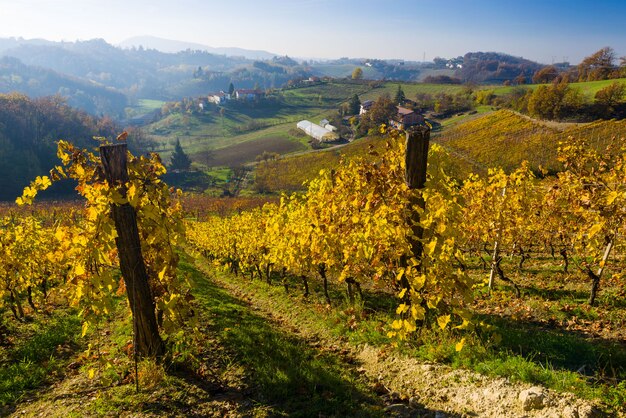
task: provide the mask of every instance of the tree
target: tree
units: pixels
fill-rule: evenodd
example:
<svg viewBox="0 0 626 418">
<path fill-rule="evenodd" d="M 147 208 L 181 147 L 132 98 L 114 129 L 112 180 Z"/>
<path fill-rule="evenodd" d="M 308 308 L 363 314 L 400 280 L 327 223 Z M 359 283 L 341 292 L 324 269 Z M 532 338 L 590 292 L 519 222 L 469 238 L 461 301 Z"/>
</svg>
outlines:
<svg viewBox="0 0 626 418">
<path fill-rule="evenodd" d="M 531 116 L 538 117 L 542 119 L 560 119 L 573 113 L 579 109 L 583 100 L 580 90 L 571 88 L 565 80 L 564 82 L 554 83 L 548 86 L 544 85 L 538 86 L 529 97 L 528 102 L 528 110 Z"/>
<path fill-rule="evenodd" d="M 171 156 L 170 161 L 170 168 L 173 170 L 188 170 L 191 165 L 191 160 L 188 156 L 184 151 L 180 143 L 181 142 L 177 138 L 174 151 Z"/>
<path fill-rule="evenodd" d="M 400 84 L 398 84 L 398 88 L 396 92 L 396 94 L 394 98 L 394 102 L 399 105 L 402 105 L 406 99 L 405 93 L 403 91 Z"/>
<path fill-rule="evenodd" d="M 600 90 L 595 94 L 595 99 L 597 103 L 606 108 L 608 112 L 612 112 L 614 106 L 618 104 L 624 97 L 626 93 L 626 85 L 622 83 L 616 81 Z"/>
<path fill-rule="evenodd" d="M 546 84 L 551 82 L 555 80 L 559 73 L 558 69 L 554 65 L 546 66 L 535 72 L 532 78 L 532 82 L 536 84 Z"/>
<path fill-rule="evenodd" d="M 363 70 L 360 68 L 362 67 L 356 67 L 353 71 L 351 76 L 353 80 L 359 80 L 363 78 Z"/>
<path fill-rule="evenodd" d="M 614 62 L 616 59 L 616 52 L 610 47 L 604 47 L 593 54 L 585 58 L 578 66 L 579 81 L 588 81 L 605 80 L 610 78 L 612 74 L 616 69 Z"/>
<path fill-rule="evenodd" d="M 211 164 L 215 158 L 215 154 L 213 150 L 209 149 L 200 152 L 198 156 L 200 161 L 204 163 L 205 164 L 207 169 L 209 169 Z"/>
<path fill-rule="evenodd" d="M 390 118 L 394 117 L 397 113 L 397 108 L 388 95 L 384 94 L 377 99 L 372 105 L 369 111 L 363 115 L 359 129 L 360 133 L 364 135 L 368 130 L 377 128 L 379 125 L 388 123 Z"/>
<path fill-rule="evenodd" d="M 235 90 L 234 85 L 232 82 L 229 84 L 228 91 L 229 95 L 231 95 L 232 96 Z"/>
<path fill-rule="evenodd" d="M 350 100 L 348 106 L 348 114 L 352 115 L 356 115 L 359 114 L 360 110 L 361 102 L 357 94 L 354 94 L 352 98 Z"/>
<path fill-rule="evenodd" d="M 522 85 L 526 83 L 526 77 L 522 71 L 514 80 L 514 83 L 518 85 Z"/>
</svg>

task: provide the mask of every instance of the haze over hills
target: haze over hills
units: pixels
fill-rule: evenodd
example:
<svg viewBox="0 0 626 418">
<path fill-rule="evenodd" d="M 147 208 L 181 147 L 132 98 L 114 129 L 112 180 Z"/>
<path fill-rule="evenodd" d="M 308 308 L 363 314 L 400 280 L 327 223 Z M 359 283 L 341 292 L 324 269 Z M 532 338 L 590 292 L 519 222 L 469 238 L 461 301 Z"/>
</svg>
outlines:
<svg viewBox="0 0 626 418">
<path fill-rule="evenodd" d="M 235 47 L 213 47 L 197 43 L 167 39 L 147 35 L 145 36 L 138 36 L 127 39 L 119 43 L 118 46 L 124 48 L 142 47 L 146 49 L 155 49 L 161 52 L 170 53 L 175 53 L 187 50 L 196 50 L 205 51 L 214 54 L 230 56 L 243 57 L 254 60 L 268 60 L 279 54 L 269 52 L 261 50 L 252 50 Z"/>
<path fill-rule="evenodd" d="M 292 82 L 307 79 L 311 76 L 341 78 L 350 77 L 356 67 L 363 67 L 363 78 L 375 80 L 420 81 L 431 74 L 444 75 L 458 78 L 460 82 L 469 80 L 490 83 L 511 79 L 521 73 L 529 78 L 541 65 L 502 54 L 476 54 L 454 58 L 455 62 L 464 63 L 463 69 L 447 67 L 448 59 L 441 59 L 426 63 L 368 58 L 343 58 L 327 61 L 307 61 L 299 62 L 287 57 L 278 57 L 267 51 L 255 51 L 236 48 L 211 48 L 203 45 L 154 37 L 130 38 L 122 43 L 126 48 L 113 46 L 102 39 L 71 42 L 54 42 L 41 39 L 0 38 L 0 58 L 6 57 L 0 66 L 0 93 L 15 91 L 36 97 L 58 94 L 67 99 L 70 103 L 96 115 L 109 115 L 115 118 L 123 118 L 126 106 L 134 104 L 139 99 L 153 99 L 165 101 L 179 100 L 184 97 L 196 97 L 227 89 L 231 82 L 238 88 L 278 89 Z M 143 45 L 143 48 L 128 48 L 131 45 Z"/>
</svg>

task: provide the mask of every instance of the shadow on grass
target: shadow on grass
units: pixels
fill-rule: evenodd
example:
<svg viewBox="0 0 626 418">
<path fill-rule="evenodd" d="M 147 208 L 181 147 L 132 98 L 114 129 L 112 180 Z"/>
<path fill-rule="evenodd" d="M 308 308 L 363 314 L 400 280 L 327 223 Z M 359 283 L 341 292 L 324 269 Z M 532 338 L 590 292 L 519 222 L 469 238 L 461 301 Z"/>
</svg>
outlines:
<svg viewBox="0 0 626 418">
<path fill-rule="evenodd" d="M 590 339 L 582 333 L 548 327 L 544 324 L 517 321 L 493 315 L 480 315 L 480 319 L 494 326 L 502 338 L 497 348 L 503 352 L 516 354 L 537 364 L 558 369 L 577 372 L 600 381 L 622 380 L 626 379 L 626 344 L 608 340 Z"/>
<path fill-rule="evenodd" d="M 524 294 L 539 297 L 546 300 L 555 301 L 560 301 L 568 299 L 583 303 L 587 301 L 589 297 L 589 292 L 576 290 L 554 289 L 547 289 L 534 286 L 520 286 L 520 291 Z"/>
<path fill-rule="evenodd" d="M 195 284 L 195 295 L 206 316 L 213 318 L 214 323 L 210 327 L 222 344 L 236 356 L 235 360 L 251 371 L 252 397 L 256 403 L 269 406 L 276 413 L 291 416 L 317 416 L 324 415 L 347 416 L 382 416 L 382 402 L 358 377 L 355 371 L 348 367 L 342 358 L 332 353 L 311 348 L 301 339 L 277 329 L 263 317 L 252 312 L 253 308 L 246 303 L 233 297 L 224 290 L 211 283 L 198 270 L 184 262 L 180 268 L 193 277 Z"/>
<path fill-rule="evenodd" d="M 0 363 L 0 416 L 7 415 L 15 410 L 13 403 L 17 401 L 29 391 L 43 387 L 55 379 L 55 375 L 61 373 L 69 357 L 79 349 L 76 336 L 80 334 L 80 322 L 76 315 L 65 313 L 49 318 L 42 316 L 30 324 L 20 324 L 14 332 L 23 332 L 29 337 L 19 339 L 15 346 L 8 349 L 3 353 L 4 359 Z M 61 346 L 65 347 L 66 351 L 58 351 Z"/>
</svg>

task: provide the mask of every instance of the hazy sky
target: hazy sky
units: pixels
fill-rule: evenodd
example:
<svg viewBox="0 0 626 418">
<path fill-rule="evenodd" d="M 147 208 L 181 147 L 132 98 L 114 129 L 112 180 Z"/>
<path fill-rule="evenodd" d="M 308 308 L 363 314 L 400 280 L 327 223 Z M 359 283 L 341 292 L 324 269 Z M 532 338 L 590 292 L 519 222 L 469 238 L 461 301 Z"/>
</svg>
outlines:
<svg viewBox="0 0 626 418">
<path fill-rule="evenodd" d="M 498 51 L 547 63 L 566 59 L 576 64 L 585 56 L 605 46 L 612 46 L 620 56 L 626 55 L 626 0 L 386 0 L 138 0 L 0 0 L 0 37 L 40 38 L 69 41 L 102 38 L 113 44 L 134 36 L 149 35 L 219 47 L 238 47 L 263 50 L 298 57 L 336 58 L 344 57 L 400 58 L 414 60 L 432 60 L 435 56 L 452 57 L 472 51 Z"/>
</svg>

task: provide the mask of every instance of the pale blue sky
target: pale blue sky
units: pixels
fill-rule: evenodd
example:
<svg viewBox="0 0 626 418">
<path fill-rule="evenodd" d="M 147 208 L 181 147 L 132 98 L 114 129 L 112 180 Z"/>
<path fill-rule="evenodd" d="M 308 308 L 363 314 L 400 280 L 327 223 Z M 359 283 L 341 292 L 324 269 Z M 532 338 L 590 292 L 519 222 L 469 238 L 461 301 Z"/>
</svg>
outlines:
<svg viewBox="0 0 626 418">
<path fill-rule="evenodd" d="M 491 51 L 504 52 L 546 63 L 567 59 L 574 64 L 603 46 L 611 46 L 621 55 L 626 55 L 626 0 L 517 0 L 513 1 L 497 0 L 301 0 L 149 0 L 0 0 L 0 37 L 40 38 L 69 41 L 102 38 L 114 44 L 133 36 L 149 35 L 204 44 L 215 47 L 238 47 L 262 50 L 299 57 L 337 58 L 344 56 L 421 60 L 425 52 L 428 61 L 436 56 L 453 57 L 472 51 Z"/>
</svg>

